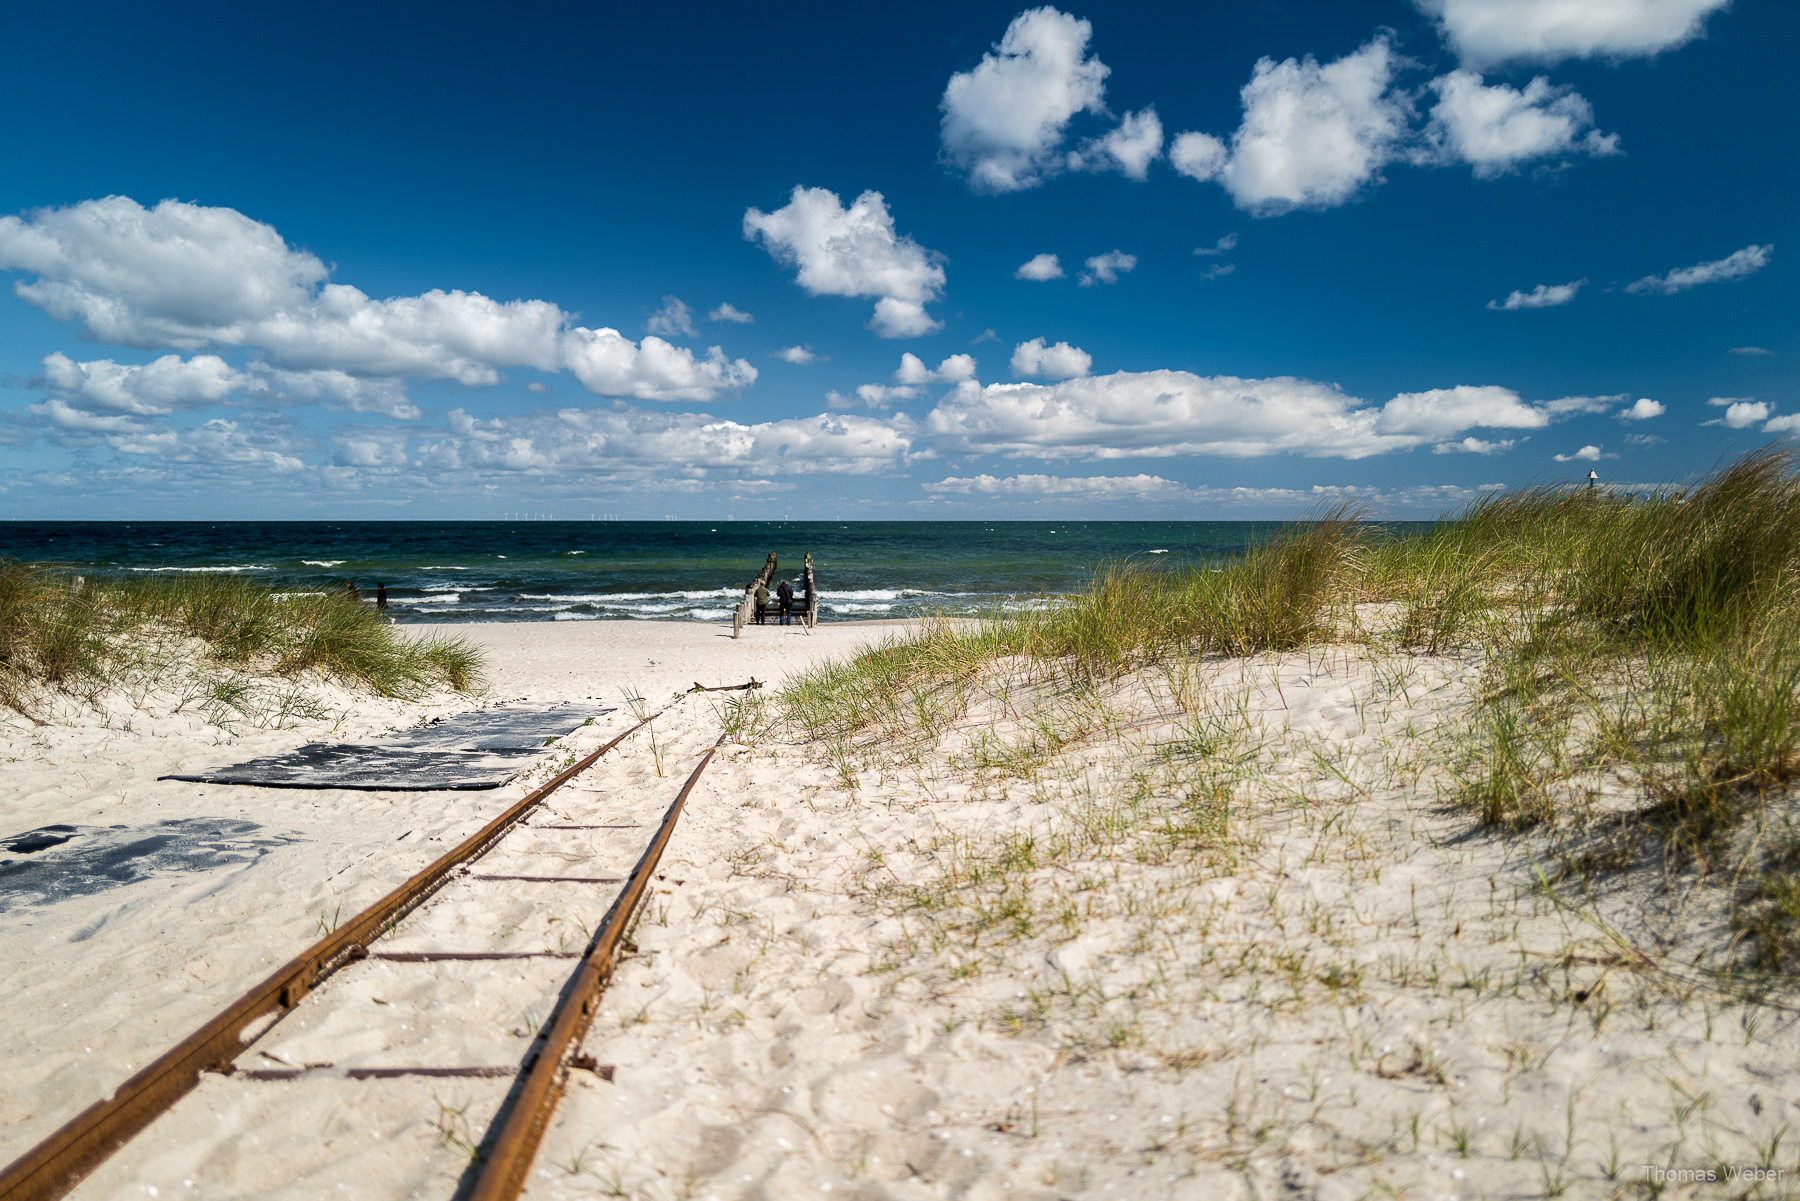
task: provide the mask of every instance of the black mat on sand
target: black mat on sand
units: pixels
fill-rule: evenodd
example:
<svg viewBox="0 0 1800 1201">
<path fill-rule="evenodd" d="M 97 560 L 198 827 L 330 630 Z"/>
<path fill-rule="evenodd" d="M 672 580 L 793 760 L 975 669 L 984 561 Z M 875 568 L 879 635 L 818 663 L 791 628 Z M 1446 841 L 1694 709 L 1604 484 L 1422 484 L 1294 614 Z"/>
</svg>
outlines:
<svg viewBox="0 0 1800 1201">
<path fill-rule="evenodd" d="M 551 739 L 563 736 L 580 727 L 590 718 L 609 713 L 612 709 L 583 709 L 568 705 L 545 707 L 514 706 L 474 711 L 439 719 L 428 725 L 379 738 L 380 745 L 429 749 L 477 750 L 527 748 L 540 749 Z"/>
<path fill-rule="evenodd" d="M 479 790 L 496 788 L 527 767 L 541 752 L 541 748 L 510 748 L 480 751 L 430 750 L 350 744 L 321 743 L 305 745 L 289 753 L 249 761 L 203 773 L 166 775 L 162 779 L 207 783 L 283 788 L 397 791 Z"/>
</svg>

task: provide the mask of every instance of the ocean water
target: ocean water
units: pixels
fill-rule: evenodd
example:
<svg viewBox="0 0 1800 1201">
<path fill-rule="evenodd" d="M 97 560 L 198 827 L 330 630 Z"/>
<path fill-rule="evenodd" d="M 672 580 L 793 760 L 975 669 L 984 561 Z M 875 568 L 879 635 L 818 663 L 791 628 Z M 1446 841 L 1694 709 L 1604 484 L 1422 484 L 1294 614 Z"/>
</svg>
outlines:
<svg viewBox="0 0 1800 1201">
<path fill-rule="evenodd" d="M 94 574 L 225 573 L 246 576 L 287 591 L 318 591 L 353 581 L 368 595 L 385 582 L 392 616 L 403 622 L 635 619 L 726 621 L 770 550 L 777 553 L 781 577 L 798 578 L 804 552 L 812 552 L 824 621 L 985 612 L 1039 606 L 1080 587 L 1103 564 L 1128 560 L 1184 566 L 1220 564 L 1281 527 L 1270 522 L 22 522 L 0 523 L 0 558 L 51 563 Z"/>
</svg>

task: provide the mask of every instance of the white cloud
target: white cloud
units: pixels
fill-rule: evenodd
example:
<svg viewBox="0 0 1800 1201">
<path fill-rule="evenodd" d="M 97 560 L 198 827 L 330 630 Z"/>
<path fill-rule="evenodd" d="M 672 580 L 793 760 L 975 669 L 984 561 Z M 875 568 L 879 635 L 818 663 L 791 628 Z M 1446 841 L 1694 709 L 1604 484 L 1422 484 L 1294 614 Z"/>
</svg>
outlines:
<svg viewBox="0 0 1800 1201">
<path fill-rule="evenodd" d="M 854 389 L 854 398 L 869 409 L 887 409 L 898 401 L 916 398 L 919 394 L 919 388 L 911 385 L 890 386 L 877 384 L 863 384 Z M 835 409 L 853 408 L 853 400 L 832 389 L 827 394 L 828 407 Z"/>
<path fill-rule="evenodd" d="M 1553 418 L 1547 407 L 1526 405 L 1514 391 L 1503 387 L 1462 385 L 1451 388 L 1399 394 L 1382 407 L 1374 428 L 1381 434 L 1410 434 L 1426 440 L 1442 438 L 1472 427 L 1516 429 L 1537 429 L 1547 427 Z"/>
<path fill-rule="evenodd" d="M 90 412 L 145 416 L 165 415 L 180 410 L 204 409 L 223 402 L 234 392 L 261 387 L 257 378 L 233 369 L 216 355 L 197 355 L 185 361 L 170 353 L 143 365 L 119 364 L 107 358 L 79 363 L 56 351 L 43 359 L 45 389 L 73 407 Z"/>
<path fill-rule="evenodd" d="M 923 361 L 909 352 L 902 355 L 901 363 L 893 377 L 899 385 L 920 385 L 940 382 L 959 383 L 974 377 L 978 361 L 970 354 L 962 353 L 949 356 L 942 361 L 936 370 L 928 369 Z"/>
<path fill-rule="evenodd" d="M 1238 242 L 1238 235 L 1234 232 L 1221 237 L 1212 248 L 1196 248 L 1192 253 L 1197 256 L 1215 256 L 1224 254 L 1234 249 Z"/>
<path fill-rule="evenodd" d="M 564 312 L 546 301 L 498 302 L 476 293 L 434 291 L 377 302 L 352 286 L 327 282 L 328 272 L 314 255 L 289 249 L 276 230 L 234 211 L 165 200 L 151 210 L 117 196 L 0 220 L 0 267 L 36 273 L 37 279 L 15 285 L 17 294 L 61 320 L 79 320 L 97 340 L 123 345 L 191 350 L 258 346 L 271 364 L 289 369 L 334 368 L 359 374 L 445 378 L 471 385 L 494 383 L 499 365 L 557 369 Z"/>
<path fill-rule="evenodd" d="M 943 153 L 949 162 L 968 173 L 970 186 L 978 191 L 1007 192 L 1033 187 L 1062 164 L 1059 152 L 1069 120 L 1080 111 L 1103 113 L 1104 81 L 1110 69 L 1086 53 L 1093 27 L 1087 22 L 1047 6 L 1028 10 L 1013 18 L 1001 40 L 971 71 L 953 74 L 941 100 Z"/>
<path fill-rule="evenodd" d="M 755 320 L 752 314 L 739 309 L 728 302 L 724 302 L 709 312 L 708 320 L 714 322 L 721 322 L 737 324 L 752 324 Z"/>
<path fill-rule="evenodd" d="M 1502 301 L 1488 301 L 1487 308 L 1491 310 L 1504 311 L 1556 307 L 1570 303 L 1587 280 L 1585 278 L 1558 285 L 1537 285 L 1530 293 L 1514 290 Z"/>
<path fill-rule="evenodd" d="M 526 390 L 535 394 L 546 395 L 550 394 L 552 390 L 549 385 L 541 381 L 533 381 L 526 384 Z"/>
<path fill-rule="evenodd" d="M 663 306 L 646 321 L 645 329 L 648 333 L 666 338 L 681 336 L 694 337 L 696 333 L 691 307 L 677 297 L 670 295 L 663 297 Z"/>
<path fill-rule="evenodd" d="M 589 390 L 604 395 L 661 401 L 701 401 L 714 398 L 721 391 L 742 389 L 754 383 L 758 370 L 744 359 L 727 360 L 720 347 L 710 347 L 706 358 L 700 359 L 690 350 L 649 335 L 637 344 L 611 328 L 593 329 L 577 328 L 567 334 L 564 354 L 569 371 Z"/>
<path fill-rule="evenodd" d="M 329 409 L 378 414 L 405 420 L 416 420 L 422 415 L 407 393 L 404 381 L 396 378 L 355 376 L 343 371 L 328 369 L 293 371 L 269 368 L 265 363 L 251 363 L 248 369 L 266 386 L 266 395 L 276 402 L 320 404 Z"/>
<path fill-rule="evenodd" d="M 1618 155 L 1618 136 L 1594 130 L 1591 104 L 1571 89 L 1555 87 L 1543 76 L 1536 77 L 1521 91 L 1504 84 L 1485 86 L 1479 73 L 1458 69 L 1429 82 L 1439 98 L 1424 134 L 1428 155 L 1438 161 L 1461 161 L 1470 163 L 1477 178 L 1494 178 L 1529 160 L 1580 153 L 1595 156 Z"/>
<path fill-rule="evenodd" d="M 1191 495 L 1191 490 L 1179 483 L 1156 475 L 1067 477 L 1039 474 L 1024 474 L 1006 477 L 983 474 L 966 478 L 952 477 L 921 485 L 925 490 L 935 493 L 1038 496 L 1078 496 L 1102 499 L 1117 497 L 1182 497 Z"/>
<path fill-rule="evenodd" d="M 1388 40 L 1378 37 L 1346 57 L 1321 66 L 1315 59 L 1259 60 L 1241 94 L 1244 116 L 1229 145 L 1210 135 L 1189 132 L 1178 136 L 1171 149 L 1171 161 L 1178 171 L 1200 181 L 1218 179 L 1240 207 L 1258 216 L 1275 215 L 1297 208 L 1334 206 L 1348 201 L 1393 158 L 1406 137 L 1409 111 L 1406 101 L 1388 90 L 1397 64 Z"/>
<path fill-rule="evenodd" d="M 1696 286 L 1746 277 L 1764 268 L 1772 258 L 1773 244 L 1757 245 L 1753 244 L 1733 253 L 1725 258 L 1671 271 L 1665 276 L 1647 276 L 1628 285 L 1625 290 L 1630 293 L 1674 294 Z"/>
<path fill-rule="evenodd" d="M 1729 353 L 1742 356 L 1772 356 L 1775 352 L 1762 347 L 1754 346 L 1731 347 Z"/>
<path fill-rule="evenodd" d="M 1574 461 L 1598 461 L 1604 458 L 1616 458 L 1615 455 L 1604 454 L 1601 447 L 1591 444 L 1587 444 L 1571 454 L 1555 454 L 1554 459 L 1561 464 Z"/>
<path fill-rule="evenodd" d="M 1663 415 L 1666 411 L 1666 406 L 1650 398 L 1639 398 L 1633 405 L 1619 412 L 1617 416 L 1620 420 L 1631 421 L 1638 421 L 1650 419 Z"/>
<path fill-rule="evenodd" d="M 358 377 L 336 370 L 286 371 L 258 362 L 239 372 L 217 355 L 200 354 L 183 361 L 179 355 L 165 355 L 145 364 L 120 364 L 110 359 L 75 361 L 58 352 L 44 358 L 44 375 L 39 382 L 47 393 L 74 408 L 89 412 L 150 416 L 203 409 L 227 402 L 234 392 L 273 403 L 317 403 L 333 409 L 378 413 L 402 419 L 416 419 L 420 414 L 398 379 Z"/>
<path fill-rule="evenodd" d="M 1505 452 L 1511 449 L 1516 443 L 1514 439 L 1496 440 L 1484 440 L 1471 435 L 1458 441 L 1437 443 L 1433 448 L 1433 454 L 1466 453 L 1488 455 Z"/>
<path fill-rule="evenodd" d="M 1772 418 L 1763 427 L 1764 432 L 1773 433 L 1793 433 L 1800 434 L 1800 413 Z"/>
<path fill-rule="evenodd" d="M 1065 277 L 1058 255 L 1051 253 L 1040 253 L 1021 265 L 1014 273 L 1014 278 L 1027 281 L 1042 282 Z"/>
<path fill-rule="evenodd" d="M 1765 402 L 1756 401 L 1750 398 L 1716 397 L 1706 401 L 1709 406 L 1726 408 L 1725 417 L 1702 423 L 1708 425 L 1722 424 L 1731 429 L 1743 429 L 1769 419 L 1773 408 Z"/>
<path fill-rule="evenodd" d="M 1085 287 L 1100 284 L 1115 284 L 1121 273 L 1128 273 L 1134 270 L 1138 261 L 1137 256 L 1116 250 L 1085 259 L 1085 266 L 1089 269 L 1079 277 L 1079 285 Z"/>
<path fill-rule="evenodd" d="M 1087 140 L 1078 151 L 1068 156 L 1071 170 L 1093 171 L 1117 171 L 1136 181 L 1146 180 L 1150 163 L 1162 155 L 1163 127 L 1152 105 L 1136 113 L 1125 113 L 1118 126 L 1101 137 Z"/>
<path fill-rule="evenodd" d="M 1650 56 L 1686 43 L 1699 33 L 1706 17 L 1728 5 L 1731 0 L 1414 0 L 1420 10 L 1436 19 L 1445 37 L 1465 64 L 1480 67 L 1511 61 L 1556 62 L 1571 58 L 1625 58 Z"/>
<path fill-rule="evenodd" d="M 949 496 L 979 497 L 984 508 L 1008 503 L 1023 506 L 1049 499 L 1098 502 L 1121 501 L 1206 507 L 1234 511 L 1243 516 L 1287 514 L 1300 515 L 1344 500 L 1374 516 L 1402 512 L 1441 514 L 1461 509 L 1482 495 L 1505 490 L 1503 484 L 1462 485 L 1418 485 L 1392 491 L 1364 486 L 1314 485 L 1309 488 L 1190 487 L 1157 475 L 1066 477 L 1042 474 L 1024 474 L 1002 477 L 985 474 L 968 477 L 952 477 L 920 485 L 931 496 L 915 505 L 941 507 Z"/>
<path fill-rule="evenodd" d="M 90 337 L 115 344 L 194 351 L 254 347 L 273 387 L 363 411 L 413 415 L 397 381 L 409 376 L 491 386 L 506 366 L 555 372 L 569 365 L 591 390 L 623 378 L 623 395 L 652 396 L 660 389 L 653 376 L 681 377 L 661 399 L 710 399 L 707 379 L 725 387 L 744 387 L 755 378 L 747 363 L 698 365 L 687 350 L 665 354 L 646 339 L 642 371 L 595 371 L 594 342 L 620 338 L 616 331 L 571 327 L 569 315 L 545 300 L 496 301 L 475 292 L 432 290 L 420 295 L 374 300 L 355 287 L 330 282 L 328 269 L 312 254 L 290 249 L 275 228 L 232 210 L 166 200 L 147 210 L 127 197 L 117 196 L 0 219 L 0 267 L 36 275 L 15 285 L 16 294 L 61 320 L 80 321 Z"/>
<path fill-rule="evenodd" d="M 721 420 L 699 413 L 673 413 L 618 404 L 607 408 L 569 409 L 488 420 L 475 419 L 459 408 L 449 415 L 449 430 L 421 447 L 417 458 L 438 470 L 487 470 L 550 475 L 596 472 L 700 478 L 716 471 L 793 474 L 818 472 L 864 474 L 894 465 L 911 451 L 913 425 L 907 417 L 881 418 L 829 414 L 750 424 Z"/>
<path fill-rule="evenodd" d="M 1071 379 L 1056 384 L 962 385 L 945 395 L 926 420 L 935 445 L 945 453 L 988 453 L 1047 459 L 1101 459 L 1198 455 L 1244 458 L 1283 453 L 1355 459 L 1438 444 L 1468 451 L 1454 440 L 1471 429 L 1540 429 L 1575 413 L 1605 411 L 1619 398 L 1576 397 L 1529 405 L 1508 388 L 1466 386 L 1400 395 L 1377 407 L 1325 384 L 1289 377 L 1254 379 L 1197 376 L 1183 371 L 1163 370 Z"/>
<path fill-rule="evenodd" d="M 1086 376 L 1092 365 L 1092 356 L 1080 348 L 1063 341 L 1049 346 L 1043 337 L 1016 345 L 1011 360 L 1011 367 L 1014 374 L 1021 377 L 1039 375 L 1054 379 L 1066 379 Z"/>
<path fill-rule="evenodd" d="M 799 345 L 782 348 L 773 353 L 777 357 L 788 363 L 796 365 L 807 365 L 820 360 L 820 356 L 813 351 L 809 345 Z"/>
<path fill-rule="evenodd" d="M 1214 265 L 1199 273 L 1199 278 L 1206 280 L 1221 278 L 1229 275 L 1235 272 L 1237 265 L 1229 263 L 1223 263 Z"/>
<path fill-rule="evenodd" d="M 847 210 L 836 194 L 825 189 L 795 187 L 786 206 L 767 214 L 753 207 L 746 211 L 743 224 L 745 238 L 761 242 L 777 261 L 798 266 L 796 282 L 811 295 L 879 297 L 870 326 L 881 337 L 915 337 L 936 331 L 942 325 L 927 314 L 923 305 L 938 298 L 946 281 L 938 255 L 895 233 L 894 222 L 880 193 L 865 190 Z"/>
</svg>

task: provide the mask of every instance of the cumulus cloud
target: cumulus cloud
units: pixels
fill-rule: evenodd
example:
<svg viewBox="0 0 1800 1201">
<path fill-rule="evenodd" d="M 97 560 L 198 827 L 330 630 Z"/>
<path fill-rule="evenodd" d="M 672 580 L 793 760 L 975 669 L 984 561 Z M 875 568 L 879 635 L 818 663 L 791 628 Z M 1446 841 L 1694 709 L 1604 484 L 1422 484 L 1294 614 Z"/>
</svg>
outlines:
<svg viewBox="0 0 1800 1201">
<path fill-rule="evenodd" d="M 315 403 L 335 409 L 382 414 L 403 419 L 416 419 L 420 413 L 407 394 L 403 380 L 359 377 L 335 370 L 286 371 L 256 361 L 240 372 L 217 355 L 200 354 L 185 360 L 171 353 L 144 364 L 120 364 L 111 359 L 76 361 L 57 351 L 43 359 L 43 376 L 32 382 L 66 406 L 92 413 L 113 413 L 144 417 L 199 410 L 228 402 L 234 393 L 269 403 Z"/>
<path fill-rule="evenodd" d="M 648 333 L 666 338 L 681 336 L 693 337 L 696 333 L 691 308 L 677 297 L 670 295 L 663 297 L 663 305 L 646 321 L 645 328 Z"/>
<path fill-rule="evenodd" d="M 709 312 L 708 321 L 738 324 L 749 324 L 754 323 L 753 315 L 738 308 L 726 301 Z"/>
<path fill-rule="evenodd" d="M 1117 171 L 1136 181 L 1145 181 L 1151 163 L 1162 155 L 1164 132 L 1153 106 L 1134 113 L 1126 113 L 1115 128 L 1101 137 L 1087 140 L 1080 149 L 1069 156 L 1070 169 L 1092 172 Z"/>
<path fill-rule="evenodd" d="M 1464 64 L 1479 68 L 1512 61 L 1556 62 L 1572 58 L 1626 58 L 1651 56 L 1681 45 L 1698 35 L 1707 17 L 1727 6 L 1731 0 L 1414 0 L 1419 9 L 1433 18 Z"/>
<path fill-rule="evenodd" d="M 1064 341 L 1048 346 L 1044 338 L 1040 337 L 1016 346 L 1011 359 L 1011 367 L 1014 374 L 1021 377 L 1041 375 L 1051 379 L 1068 379 L 1086 376 L 1092 365 L 1092 355 Z"/>
<path fill-rule="evenodd" d="M 1570 303 L 1587 280 L 1585 278 L 1558 285 L 1537 285 L 1530 293 L 1514 290 L 1502 301 L 1490 300 L 1487 305 L 1489 310 L 1511 311 L 1561 306 Z"/>
<path fill-rule="evenodd" d="M 1115 249 L 1109 252 L 1086 259 L 1085 264 L 1088 270 L 1079 277 L 1078 284 L 1085 287 L 1101 284 L 1115 284 L 1120 274 L 1134 271 L 1138 261 L 1137 256 Z"/>
<path fill-rule="evenodd" d="M 901 364 L 894 374 L 895 382 L 904 385 L 920 385 L 939 382 L 958 383 L 973 378 L 977 368 L 977 360 L 969 354 L 961 353 L 946 357 L 935 370 L 928 369 L 921 359 L 909 352 L 902 355 Z"/>
<path fill-rule="evenodd" d="M 912 422 L 903 416 L 889 419 L 830 414 L 749 424 L 717 419 L 701 413 L 673 413 L 618 404 L 608 408 L 570 409 L 482 421 L 459 409 L 450 414 L 446 432 L 420 442 L 417 460 L 439 470 L 468 470 L 551 475 L 593 472 L 651 473 L 700 477 L 719 471 L 771 474 L 836 473 L 864 474 L 890 466 L 907 455 L 912 446 Z"/>
<path fill-rule="evenodd" d="M 953 74 L 943 95 L 941 133 L 944 159 L 968 175 L 970 186 L 977 191 L 1008 192 L 1034 187 L 1063 164 L 1060 149 L 1069 120 L 1078 112 L 1103 113 L 1104 82 L 1110 69 L 1087 52 L 1092 30 L 1090 23 L 1047 6 L 1028 10 L 1013 18 L 1001 40 L 972 70 Z"/>
<path fill-rule="evenodd" d="M 1171 162 L 1179 172 L 1201 181 L 1218 179 L 1240 208 L 1262 217 L 1301 208 L 1320 208 L 1343 204 L 1377 176 L 1407 138 L 1409 109 L 1404 98 L 1389 91 L 1397 61 L 1388 40 L 1378 37 L 1351 54 L 1322 66 L 1314 58 L 1258 61 L 1241 93 L 1243 118 L 1229 145 L 1207 133 L 1189 132 L 1178 135 L 1170 149 Z"/>
<path fill-rule="evenodd" d="M 1800 434 L 1800 413 L 1771 418 L 1764 426 L 1764 432 L 1773 433 L 1793 433 Z"/>
<path fill-rule="evenodd" d="M 1594 130 L 1591 104 L 1570 88 L 1552 86 L 1546 77 L 1536 77 L 1521 91 L 1505 84 L 1485 85 L 1480 74 L 1460 69 L 1432 80 L 1429 85 L 1439 98 L 1424 133 L 1428 154 L 1440 161 L 1469 162 L 1477 178 L 1494 178 L 1530 160 L 1576 154 L 1606 156 L 1619 154 L 1618 136 Z"/>
<path fill-rule="evenodd" d="M 496 384 L 500 368 L 524 366 L 551 373 L 581 362 L 577 375 L 591 390 L 623 378 L 623 395 L 662 399 L 710 399 L 703 381 L 739 388 L 755 379 L 748 363 L 698 363 L 688 351 L 665 353 L 645 339 L 646 366 L 682 378 L 664 396 L 640 374 L 593 370 L 595 340 L 630 343 L 614 331 L 571 327 L 570 316 L 549 301 L 497 301 L 475 292 L 433 290 L 420 295 L 374 300 L 353 286 L 335 283 L 317 256 L 290 248 L 274 228 L 231 210 L 166 200 L 148 209 L 125 197 L 117 196 L 0 219 L 0 268 L 31 273 L 14 291 L 60 320 L 77 321 L 93 339 L 127 346 L 198 351 L 248 347 L 271 372 L 267 380 L 297 396 L 312 393 L 360 411 L 406 413 L 396 382 L 406 377 L 452 380 L 470 386 Z"/>
<path fill-rule="evenodd" d="M 1765 402 L 1756 401 L 1751 398 L 1715 397 L 1707 401 L 1708 406 L 1721 407 L 1726 410 L 1723 417 L 1702 423 L 1706 425 L 1723 425 L 1731 429 L 1743 429 L 1767 420 L 1771 417 L 1772 407 Z"/>
<path fill-rule="evenodd" d="M 259 385 L 257 378 L 235 370 L 217 355 L 197 355 L 185 361 L 175 354 L 166 355 L 142 365 L 117 363 L 109 358 L 78 363 L 58 351 L 43 359 L 43 384 L 49 392 L 70 405 L 93 413 L 110 413 L 137 416 L 161 416 L 180 410 L 203 409 L 224 402 L 232 393 Z"/>
<path fill-rule="evenodd" d="M 1555 454 L 1554 459 L 1561 464 L 1574 461 L 1596 461 L 1606 458 L 1616 458 L 1615 455 L 1604 454 L 1601 447 L 1589 443 L 1571 454 Z"/>
<path fill-rule="evenodd" d="M 909 237 L 896 236 L 893 219 L 880 192 L 864 191 L 847 210 L 836 194 L 825 189 L 795 187 L 786 206 L 769 213 L 750 207 L 743 220 L 744 237 L 761 243 L 778 262 L 798 267 L 796 282 L 811 295 L 879 297 L 869 327 L 882 337 L 916 337 L 936 331 L 942 324 L 928 315 L 923 305 L 938 298 L 946 282 L 940 256 L 925 249 Z"/>
<path fill-rule="evenodd" d="M 1466 453 L 1490 455 L 1510 450 L 1516 444 L 1514 439 L 1494 440 L 1484 440 L 1471 435 L 1458 441 L 1437 443 L 1433 448 L 1433 454 Z"/>
<path fill-rule="evenodd" d="M 1628 285 L 1625 290 L 1630 293 L 1649 293 L 1671 295 L 1700 285 L 1737 279 L 1751 275 L 1766 266 L 1772 257 L 1773 245 L 1758 245 L 1752 244 L 1720 260 L 1705 262 L 1690 267 L 1673 270 L 1663 276 L 1647 276 Z"/>
<path fill-rule="evenodd" d="M 1153 497 L 1181 498 L 1192 495 L 1192 491 L 1180 483 L 1156 475 L 1065 477 L 1041 474 L 1024 474 L 1004 477 L 982 474 L 972 477 L 952 477 L 921 485 L 928 492 L 998 496 L 1075 496 L 1099 499 Z"/>
<path fill-rule="evenodd" d="M 1014 273 L 1014 278 L 1027 281 L 1042 282 L 1065 277 L 1058 255 L 1051 253 L 1040 253 L 1021 265 Z"/>
<path fill-rule="evenodd" d="M 118 196 L 0 219 L 0 266 L 37 275 L 15 285 L 15 293 L 61 320 L 80 321 L 96 340 L 136 347 L 188 350 L 257 346 L 273 365 L 297 369 L 327 367 L 364 374 L 452 379 L 470 385 L 494 383 L 499 365 L 557 370 L 564 312 L 549 302 L 525 300 L 502 303 L 476 293 L 440 291 L 376 301 L 352 286 L 328 282 L 328 271 L 314 255 L 290 249 L 274 229 L 232 210 L 165 200 L 151 210 Z"/>
<path fill-rule="evenodd" d="M 1527 405 L 1514 391 L 1503 386 L 1463 386 L 1397 395 L 1384 406 L 1375 422 L 1375 429 L 1381 434 L 1409 434 L 1424 439 L 1438 439 L 1474 427 L 1514 429 L 1539 429 L 1550 425 L 1553 415 L 1546 406 Z"/>
<path fill-rule="evenodd" d="M 1156 475 L 1066 477 L 1046 474 L 1023 474 L 1000 477 L 983 474 L 970 477 L 950 477 L 920 485 L 930 496 L 918 506 L 941 506 L 950 497 L 980 497 L 985 507 L 1008 502 L 1024 505 L 1048 499 L 1075 502 L 1131 501 L 1141 503 L 1196 505 L 1251 515 L 1300 514 L 1342 501 L 1372 516 L 1401 513 L 1441 514 L 1463 508 L 1480 496 L 1504 490 L 1504 484 L 1460 485 L 1416 485 L 1391 491 L 1366 486 L 1314 485 L 1309 488 L 1193 487 Z"/>
<path fill-rule="evenodd" d="M 1330 385 L 1291 377 L 1248 379 L 1198 376 L 1182 371 L 1161 370 L 1069 379 L 1056 384 L 961 385 L 946 395 L 927 418 L 926 427 L 938 448 L 947 453 L 987 453 L 1047 459 L 1097 459 L 1199 455 L 1244 458 L 1286 453 L 1353 459 L 1440 444 L 1468 451 L 1454 441 L 1472 429 L 1541 429 L 1576 413 L 1604 411 L 1619 398 L 1576 397 L 1530 405 L 1508 388 L 1465 386 L 1399 395 L 1377 407 Z"/>
<path fill-rule="evenodd" d="M 594 329 L 576 328 L 567 334 L 564 355 L 568 369 L 588 390 L 604 395 L 663 401 L 701 401 L 714 398 L 722 391 L 749 387 L 757 378 L 758 370 L 744 359 L 728 360 L 720 347 L 711 347 L 703 360 L 690 351 L 649 334 L 638 344 L 610 328 Z"/>
<path fill-rule="evenodd" d="M 1650 398 L 1639 398 L 1629 407 L 1620 411 L 1616 416 L 1622 421 L 1638 421 L 1650 419 L 1663 415 L 1666 411 L 1666 406 Z"/>
<path fill-rule="evenodd" d="M 775 357 L 779 358 L 785 362 L 796 365 L 806 365 L 819 361 L 821 357 L 813 351 L 809 345 L 797 345 L 782 348 L 773 353 Z"/>
</svg>

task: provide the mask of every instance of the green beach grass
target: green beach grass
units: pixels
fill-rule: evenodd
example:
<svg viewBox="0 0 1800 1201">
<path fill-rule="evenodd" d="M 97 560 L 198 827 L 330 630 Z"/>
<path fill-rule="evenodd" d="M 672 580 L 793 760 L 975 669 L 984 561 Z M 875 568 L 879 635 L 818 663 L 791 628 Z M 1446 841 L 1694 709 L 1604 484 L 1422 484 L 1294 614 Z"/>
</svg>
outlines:
<svg viewBox="0 0 1800 1201">
<path fill-rule="evenodd" d="M 0 560 L 0 704 L 29 716 L 46 693 L 88 697 L 144 665 L 148 645 L 171 638 L 197 640 L 207 660 L 234 671 L 293 679 L 309 673 L 386 696 L 417 696 L 438 686 L 467 691 L 480 684 L 480 654 L 460 638 L 406 638 L 370 604 L 340 593 L 285 596 L 253 581 L 210 575 L 130 580 L 78 576 L 64 570 Z"/>
<path fill-rule="evenodd" d="M 861 767 L 925 760 L 944 732 L 976 708 L 1008 707 L 1018 686 L 1047 688 L 1065 699 L 1026 743 L 970 760 L 977 766 L 1024 776 L 1106 722 L 1096 690 L 1131 673 L 1153 673 L 1179 689 L 1194 664 L 1330 644 L 1371 656 L 1448 656 L 1478 666 L 1481 682 L 1436 761 L 1438 793 L 1492 831 L 1561 830 L 1584 847 L 1569 870 L 1678 873 L 1728 889 L 1733 941 L 1751 967 L 1784 969 L 1800 962 L 1800 838 L 1790 796 L 1800 769 L 1800 473 L 1794 452 L 1770 448 L 1743 456 L 1694 485 L 1635 499 L 1553 485 L 1485 500 L 1422 533 L 1399 535 L 1342 509 L 1290 526 L 1225 568 L 1173 570 L 1128 563 L 1099 570 L 1087 589 L 1046 610 L 927 625 L 846 662 L 824 665 L 790 683 L 778 701 L 783 721 L 851 780 Z"/>
</svg>

